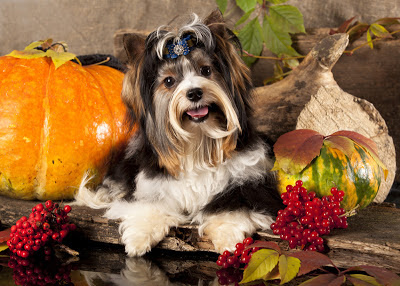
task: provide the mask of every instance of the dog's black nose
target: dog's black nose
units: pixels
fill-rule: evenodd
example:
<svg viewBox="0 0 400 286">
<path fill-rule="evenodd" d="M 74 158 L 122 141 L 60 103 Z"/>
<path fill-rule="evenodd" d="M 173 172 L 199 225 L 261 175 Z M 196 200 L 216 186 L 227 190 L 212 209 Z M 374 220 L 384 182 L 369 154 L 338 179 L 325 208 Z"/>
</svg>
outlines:
<svg viewBox="0 0 400 286">
<path fill-rule="evenodd" d="M 197 102 L 198 101 L 202 98 L 203 92 L 201 88 L 192 88 L 194 89 L 190 89 L 187 93 L 187 98 L 191 101 Z"/>
</svg>

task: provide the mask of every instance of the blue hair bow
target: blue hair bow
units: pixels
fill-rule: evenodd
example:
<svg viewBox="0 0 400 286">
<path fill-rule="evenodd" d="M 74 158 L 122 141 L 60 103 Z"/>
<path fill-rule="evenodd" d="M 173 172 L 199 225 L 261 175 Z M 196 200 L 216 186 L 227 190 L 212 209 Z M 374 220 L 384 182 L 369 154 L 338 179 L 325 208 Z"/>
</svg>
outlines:
<svg viewBox="0 0 400 286">
<path fill-rule="evenodd" d="M 164 57 L 173 59 L 177 58 L 181 55 L 185 55 L 189 54 L 190 51 L 194 49 L 194 45 L 190 35 L 189 35 L 175 43 L 176 44 L 172 43 L 166 45 L 166 49 Z"/>
</svg>

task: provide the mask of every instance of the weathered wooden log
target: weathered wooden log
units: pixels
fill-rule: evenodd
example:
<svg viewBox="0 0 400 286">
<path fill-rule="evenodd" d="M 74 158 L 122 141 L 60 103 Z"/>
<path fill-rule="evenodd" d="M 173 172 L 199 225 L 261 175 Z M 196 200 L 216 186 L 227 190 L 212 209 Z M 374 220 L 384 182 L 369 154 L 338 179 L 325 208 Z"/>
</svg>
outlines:
<svg viewBox="0 0 400 286">
<path fill-rule="evenodd" d="M 377 144 L 379 157 L 390 171 L 386 181 L 382 181 L 381 186 L 375 199 L 376 202 L 383 202 L 389 192 L 394 180 L 396 169 L 396 155 L 393 140 L 388 133 L 388 129 L 384 120 L 372 104 L 363 99 L 355 97 L 343 91 L 334 80 L 331 70 L 342 54 L 348 43 L 347 34 L 337 34 L 325 38 L 313 48 L 303 61 L 288 77 L 272 85 L 256 88 L 255 118 L 258 122 L 257 127 L 259 131 L 267 134 L 274 140 L 284 133 L 296 129 L 312 129 L 324 135 L 328 135 L 340 130 L 349 130 L 357 132 L 373 140 Z"/>
<path fill-rule="evenodd" d="M 326 239 L 330 251 L 328 255 L 337 266 L 348 267 L 365 264 L 379 266 L 399 272 L 400 268 L 400 210 L 386 204 L 384 205 L 373 205 L 362 210 L 356 215 L 348 218 L 349 228 L 334 230 Z M 86 240 L 117 245 L 121 245 L 118 229 L 118 221 L 102 218 L 103 211 L 90 209 L 86 207 L 74 206 L 70 216 L 71 220 L 77 225 L 77 232 L 73 235 L 79 240 Z M 178 251 L 194 252 L 201 251 L 215 251 L 211 242 L 207 237 L 199 237 L 197 226 L 187 225 L 172 229 L 169 234 L 156 248 Z M 0 218 L 4 225 L 13 225 L 21 216 L 29 214 L 30 210 L 38 202 L 16 200 L 0 196 Z M 282 241 L 270 231 L 257 232 L 257 237 L 270 241 L 275 241 L 284 249 L 288 249 L 287 242 Z M 98 259 L 92 270 L 98 267 L 107 267 L 102 259 Z M 124 256 L 120 253 L 115 253 L 117 262 Z M 123 252 L 123 246 L 118 251 Z"/>
</svg>

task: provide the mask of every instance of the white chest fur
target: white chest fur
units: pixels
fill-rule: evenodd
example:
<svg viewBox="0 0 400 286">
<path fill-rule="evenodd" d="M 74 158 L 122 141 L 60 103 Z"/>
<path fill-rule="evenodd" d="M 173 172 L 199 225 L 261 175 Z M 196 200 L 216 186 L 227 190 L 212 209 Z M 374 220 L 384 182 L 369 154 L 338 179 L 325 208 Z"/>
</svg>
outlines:
<svg viewBox="0 0 400 286">
<path fill-rule="evenodd" d="M 192 217 L 203 207 L 217 194 L 225 190 L 228 185 L 240 185 L 247 181 L 259 180 L 264 177 L 266 172 L 272 167 L 272 163 L 267 159 L 264 145 L 260 144 L 255 149 L 237 153 L 234 156 L 218 166 L 205 169 L 195 169 L 181 173 L 178 179 L 162 177 L 158 178 L 148 178 L 144 172 L 140 172 L 136 179 L 136 186 L 135 197 L 137 201 L 157 202 L 162 204 L 172 212 L 177 212 L 184 213 Z"/>
</svg>

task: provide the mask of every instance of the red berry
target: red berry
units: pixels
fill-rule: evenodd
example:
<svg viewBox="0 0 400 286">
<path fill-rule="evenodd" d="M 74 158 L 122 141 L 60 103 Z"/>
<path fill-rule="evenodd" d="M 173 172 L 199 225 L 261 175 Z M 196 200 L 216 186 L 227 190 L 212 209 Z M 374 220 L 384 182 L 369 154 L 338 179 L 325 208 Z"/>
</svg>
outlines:
<svg viewBox="0 0 400 286">
<path fill-rule="evenodd" d="M 226 257 L 232 256 L 231 255 L 231 253 L 230 252 L 226 250 L 227 251 L 224 251 L 222 255 Z"/>
<path fill-rule="evenodd" d="M 72 209 L 71 206 L 67 205 L 64 207 L 64 211 L 67 213 L 69 213 L 71 210 Z"/>
<path fill-rule="evenodd" d="M 298 187 L 300 187 L 304 184 L 303 183 L 301 180 L 297 180 L 299 181 L 296 181 L 295 185 Z"/>
<path fill-rule="evenodd" d="M 243 240 L 243 244 L 246 246 L 252 244 L 253 243 L 253 239 L 250 237 L 248 237 Z"/>
</svg>

